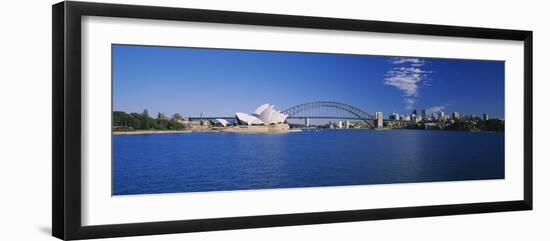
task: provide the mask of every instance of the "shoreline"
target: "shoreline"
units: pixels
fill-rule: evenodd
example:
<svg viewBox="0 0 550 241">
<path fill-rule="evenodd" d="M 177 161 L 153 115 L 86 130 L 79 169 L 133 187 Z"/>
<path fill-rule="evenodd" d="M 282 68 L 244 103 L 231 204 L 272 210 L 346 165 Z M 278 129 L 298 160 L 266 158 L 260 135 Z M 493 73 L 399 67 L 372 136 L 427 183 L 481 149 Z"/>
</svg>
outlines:
<svg viewBox="0 0 550 241">
<path fill-rule="evenodd" d="M 270 130 L 272 131 L 254 130 L 235 130 L 213 129 L 206 129 L 204 130 L 150 130 L 128 131 L 113 131 L 112 134 L 113 136 L 130 135 L 139 135 L 162 134 L 183 134 L 192 133 L 207 132 L 211 132 L 240 133 L 280 133 L 299 132 L 303 130 L 298 129 L 294 129 L 283 131 L 276 131 Z"/>
<path fill-rule="evenodd" d="M 112 134 L 113 136 L 126 135 L 139 135 L 162 134 L 181 134 L 203 132 L 214 132 L 237 133 L 285 133 L 318 130 L 365 130 L 384 131 L 399 130 L 403 130 L 436 131 L 441 131 L 464 132 L 473 132 L 477 133 L 492 132 L 502 132 L 500 131 L 462 130 L 451 130 L 421 129 L 394 128 L 386 128 L 372 129 L 368 128 L 342 129 L 311 128 L 303 129 L 299 128 L 282 131 L 266 130 L 242 130 L 214 129 L 192 130 L 149 130 L 127 131 L 113 131 Z"/>
<path fill-rule="evenodd" d="M 176 134 L 191 133 L 194 131 L 184 130 L 140 130 L 138 131 L 113 131 L 112 134 L 113 136 L 122 135 L 137 135 L 156 134 Z"/>
</svg>

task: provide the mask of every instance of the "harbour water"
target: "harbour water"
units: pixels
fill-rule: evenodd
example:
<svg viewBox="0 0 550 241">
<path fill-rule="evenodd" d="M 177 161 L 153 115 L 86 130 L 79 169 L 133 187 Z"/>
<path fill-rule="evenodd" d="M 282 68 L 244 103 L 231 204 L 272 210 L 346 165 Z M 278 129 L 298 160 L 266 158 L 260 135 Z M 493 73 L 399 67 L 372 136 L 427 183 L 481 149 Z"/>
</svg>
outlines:
<svg viewBox="0 0 550 241">
<path fill-rule="evenodd" d="M 504 179 L 504 132 L 437 131 L 415 130 L 333 130 L 325 129 L 283 133 L 223 133 L 201 132 L 177 134 L 158 134 L 113 136 L 113 195 L 171 193 L 308 187 L 426 182 L 496 179 Z"/>
</svg>

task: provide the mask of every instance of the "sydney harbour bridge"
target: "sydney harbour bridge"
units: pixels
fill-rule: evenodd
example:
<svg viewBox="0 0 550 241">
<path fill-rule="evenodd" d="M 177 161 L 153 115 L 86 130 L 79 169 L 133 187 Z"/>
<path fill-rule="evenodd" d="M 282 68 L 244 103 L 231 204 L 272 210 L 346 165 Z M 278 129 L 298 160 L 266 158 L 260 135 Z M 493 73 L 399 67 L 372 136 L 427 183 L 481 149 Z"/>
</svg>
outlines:
<svg viewBox="0 0 550 241">
<path fill-rule="evenodd" d="M 280 112 L 288 115 L 288 120 L 304 120 L 305 125 L 309 127 L 310 120 L 316 119 L 333 120 L 340 120 L 361 121 L 371 128 L 375 128 L 375 116 L 349 104 L 332 101 L 316 101 L 297 105 Z M 189 120 L 203 120 L 226 119 L 235 119 L 235 117 L 190 117 Z"/>
<path fill-rule="evenodd" d="M 375 120 L 374 116 L 358 108 L 348 104 L 331 101 L 315 101 L 317 102 L 304 103 L 287 109 L 281 112 L 288 115 L 288 119 L 303 119 L 308 126 L 311 119 L 324 119 L 347 120 L 363 121 L 371 128 L 375 128 Z"/>
</svg>

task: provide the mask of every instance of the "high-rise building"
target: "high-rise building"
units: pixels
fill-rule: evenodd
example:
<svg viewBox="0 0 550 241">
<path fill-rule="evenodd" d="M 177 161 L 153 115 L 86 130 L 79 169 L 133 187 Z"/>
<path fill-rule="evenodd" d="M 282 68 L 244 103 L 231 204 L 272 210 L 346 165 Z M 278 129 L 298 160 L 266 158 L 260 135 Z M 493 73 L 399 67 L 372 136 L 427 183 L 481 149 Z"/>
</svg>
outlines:
<svg viewBox="0 0 550 241">
<path fill-rule="evenodd" d="M 421 117 L 416 115 L 411 115 L 410 120 L 411 123 L 414 124 L 415 124 L 421 121 Z"/>
<path fill-rule="evenodd" d="M 444 121 L 445 119 L 445 113 L 443 111 L 439 111 L 438 113 L 438 117 L 437 117 L 439 121 Z"/>
<path fill-rule="evenodd" d="M 375 112 L 376 128 L 382 128 L 383 126 L 383 116 L 382 112 Z"/>
<path fill-rule="evenodd" d="M 417 109 L 413 109 L 412 113 L 413 115 L 417 115 Z"/>
<path fill-rule="evenodd" d="M 400 120 L 400 117 L 398 113 L 392 113 L 389 117 L 390 120 Z"/>
<path fill-rule="evenodd" d="M 483 120 L 485 121 L 489 120 L 489 118 L 488 114 L 483 114 Z"/>
<path fill-rule="evenodd" d="M 451 118 L 455 120 L 459 120 L 460 118 L 460 113 L 456 112 L 454 112 L 451 114 Z"/>
<path fill-rule="evenodd" d="M 428 118 L 427 117 L 426 109 L 422 109 L 421 111 L 421 115 L 422 119 Z"/>
</svg>

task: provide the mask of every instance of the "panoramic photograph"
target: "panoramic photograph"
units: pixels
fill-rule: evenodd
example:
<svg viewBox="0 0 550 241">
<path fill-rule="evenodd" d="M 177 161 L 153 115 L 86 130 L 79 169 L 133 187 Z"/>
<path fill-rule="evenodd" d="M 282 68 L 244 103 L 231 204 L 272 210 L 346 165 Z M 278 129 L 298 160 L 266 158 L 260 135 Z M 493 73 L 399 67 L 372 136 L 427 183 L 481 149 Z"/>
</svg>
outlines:
<svg viewBox="0 0 550 241">
<path fill-rule="evenodd" d="M 504 179 L 505 154 L 504 83 L 504 61 L 489 60 L 433 58 L 417 56 L 391 56 L 181 47 L 152 46 L 113 44 L 112 53 L 112 196 L 125 195 L 298 188 L 339 187 L 343 186 Z"/>
</svg>

